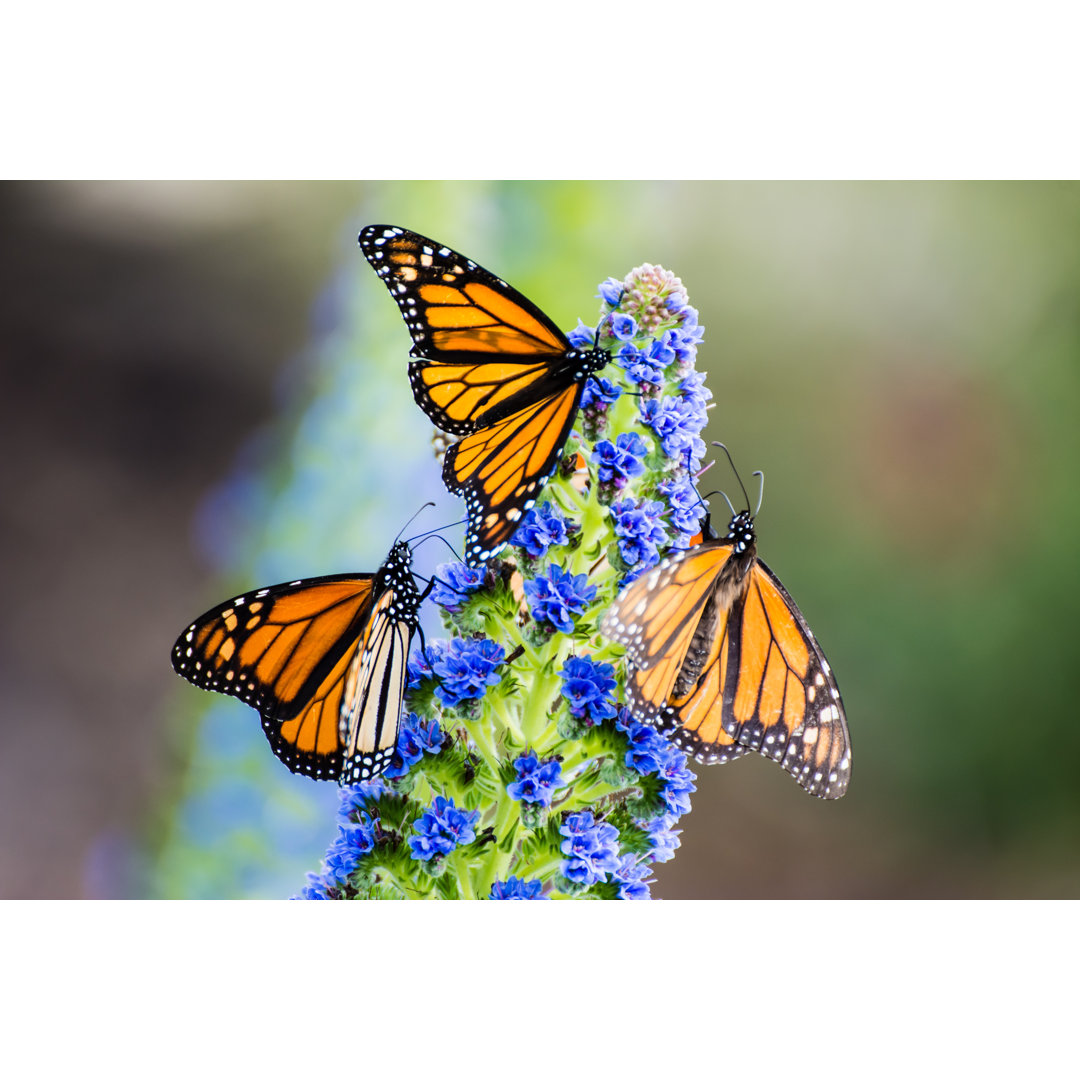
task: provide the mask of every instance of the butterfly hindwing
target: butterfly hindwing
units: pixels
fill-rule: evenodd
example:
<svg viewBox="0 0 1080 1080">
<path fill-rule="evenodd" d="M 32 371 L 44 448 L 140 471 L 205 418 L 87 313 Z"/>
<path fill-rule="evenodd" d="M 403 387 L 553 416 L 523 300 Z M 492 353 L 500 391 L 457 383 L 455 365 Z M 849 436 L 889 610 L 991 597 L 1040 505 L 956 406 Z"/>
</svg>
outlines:
<svg viewBox="0 0 1080 1080">
<path fill-rule="evenodd" d="M 832 671 L 802 614 L 777 577 L 762 561 L 755 559 L 745 592 L 732 609 L 728 639 L 732 655 L 724 695 L 724 730 L 740 744 L 778 761 L 810 793 L 830 800 L 844 795 L 850 775 L 851 757 L 850 742 L 842 700 Z"/>
<path fill-rule="evenodd" d="M 378 775 L 390 761 L 396 741 L 404 689 L 404 668 L 421 601 L 410 572 L 411 552 L 399 542 L 377 574 L 334 575 L 291 582 L 256 590 L 213 608 L 194 622 L 178 639 L 172 653 L 174 670 L 197 686 L 238 697 L 259 711 L 265 734 L 273 750 L 292 772 L 348 783 Z"/>
<path fill-rule="evenodd" d="M 449 447 L 444 461 L 443 478 L 448 490 L 465 497 L 468 521 L 465 561 L 474 564 L 500 548 L 512 537 L 525 513 L 535 502 L 547 479 L 560 463 L 563 448 L 574 422 L 583 387 L 581 383 L 572 383 L 561 392 L 502 419 Z"/>
<path fill-rule="evenodd" d="M 361 249 L 399 306 L 413 341 L 409 375 L 415 401 L 440 429 L 463 438 L 446 455 L 443 476 L 449 491 L 466 496 L 468 516 L 465 561 L 474 567 L 492 556 L 505 545 L 555 469 L 575 420 L 586 378 L 609 362 L 609 353 L 598 348 L 576 350 L 548 316 L 508 284 L 463 255 L 420 235 L 396 226 L 373 225 L 360 232 Z"/>
</svg>

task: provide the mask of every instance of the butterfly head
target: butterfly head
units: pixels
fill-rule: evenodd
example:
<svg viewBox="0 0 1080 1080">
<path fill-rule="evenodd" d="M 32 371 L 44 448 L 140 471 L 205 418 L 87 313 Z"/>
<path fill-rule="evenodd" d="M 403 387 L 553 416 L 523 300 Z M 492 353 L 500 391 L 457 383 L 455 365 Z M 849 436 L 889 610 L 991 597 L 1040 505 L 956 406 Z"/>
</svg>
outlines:
<svg viewBox="0 0 1080 1080">
<path fill-rule="evenodd" d="M 754 554 L 756 546 L 756 538 L 753 524 L 754 520 L 748 509 L 734 514 L 729 525 L 729 529 L 725 539 L 732 543 L 733 550 L 736 555 Z"/>
</svg>

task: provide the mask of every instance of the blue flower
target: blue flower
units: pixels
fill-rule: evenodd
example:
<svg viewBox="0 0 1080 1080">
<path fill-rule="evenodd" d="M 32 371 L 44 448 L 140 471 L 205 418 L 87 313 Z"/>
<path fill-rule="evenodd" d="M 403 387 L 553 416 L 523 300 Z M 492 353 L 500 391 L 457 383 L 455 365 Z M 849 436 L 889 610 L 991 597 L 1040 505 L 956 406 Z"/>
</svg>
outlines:
<svg viewBox="0 0 1080 1080">
<path fill-rule="evenodd" d="M 631 478 L 641 475 L 645 470 L 644 458 L 649 450 L 641 436 L 635 433 L 621 433 L 614 444 L 606 439 L 597 443 L 591 457 L 592 463 L 597 465 L 599 479 L 604 482 L 613 482 L 616 489 L 621 490 Z"/>
<path fill-rule="evenodd" d="M 407 664 L 407 689 L 416 689 L 425 680 L 435 679 L 435 675 L 432 666 L 445 656 L 447 644 L 444 640 L 436 640 L 426 644 L 426 650 L 419 644 L 414 646 Z"/>
<path fill-rule="evenodd" d="M 346 884 L 358 865 L 361 858 L 375 847 L 375 822 L 368 813 L 362 812 L 357 815 L 357 820 L 347 819 L 339 822 L 339 829 L 337 837 L 328 850 L 326 858 L 326 867 L 323 877 L 327 885 L 337 888 Z"/>
<path fill-rule="evenodd" d="M 603 377 L 595 376 L 590 376 L 586 382 L 580 404 L 581 409 L 585 410 L 591 407 L 597 409 L 605 409 L 616 401 L 623 393 L 622 388 Z"/>
<path fill-rule="evenodd" d="M 593 347 L 596 337 L 596 332 L 595 328 L 587 325 L 579 317 L 578 324 L 567 336 L 568 340 L 573 347 L 578 348 L 589 348 Z"/>
<path fill-rule="evenodd" d="M 652 845 L 650 856 L 654 862 L 665 862 L 674 857 L 674 852 L 680 845 L 679 836 L 682 830 L 674 830 L 671 826 L 679 819 L 677 814 L 664 814 L 645 822 L 638 823 L 649 835 Z"/>
<path fill-rule="evenodd" d="M 609 697 L 616 685 L 613 665 L 605 663 L 596 663 L 589 657 L 570 656 L 562 670 L 562 693 L 569 703 L 570 713 L 579 718 L 586 718 L 595 723 L 615 715 L 616 709 Z"/>
<path fill-rule="evenodd" d="M 519 879 L 512 875 L 505 882 L 495 881 L 492 885 L 489 898 L 501 900 L 526 900 L 543 899 L 541 892 L 543 884 L 540 880 Z"/>
<path fill-rule="evenodd" d="M 420 761 L 425 753 L 437 754 L 441 749 L 444 737 L 437 720 L 424 722 L 414 713 L 409 713 L 402 721 L 399 728 L 395 759 L 382 775 L 387 779 L 394 779 L 405 775 L 413 765 Z"/>
<path fill-rule="evenodd" d="M 680 394 L 704 414 L 707 408 L 707 402 L 713 398 L 712 391 L 704 386 L 704 373 L 695 371 L 683 378 L 679 384 L 678 389 Z"/>
<path fill-rule="evenodd" d="M 458 846 L 472 842 L 475 838 L 475 825 L 479 817 L 479 812 L 455 808 L 454 799 L 436 795 L 433 803 L 414 824 L 414 835 L 409 838 L 409 844 L 412 850 L 412 858 L 419 861 L 428 861 L 436 857 L 448 854 Z"/>
<path fill-rule="evenodd" d="M 625 287 L 622 281 L 613 277 L 609 277 L 604 282 L 600 284 L 598 296 L 607 304 L 613 307 L 617 306 L 622 296 Z"/>
<path fill-rule="evenodd" d="M 523 588 L 529 603 L 530 613 L 535 621 L 552 623 L 561 633 L 572 633 L 574 626 L 572 615 L 583 613 L 587 604 L 595 598 L 597 591 L 596 586 L 587 586 L 587 574 L 573 575 L 556 565 L 551 565 L 545 574 L 524 582 Z"/>
<path fill-rule="evenodd" d="M 651 898 L 649 885 L 646 880 L 651 872 L 651 867 L 648 862 L 638 860 L 638 856 L 631 854 L 620 857 L 617 870 L 612 875 L 619 885 L 618 898 L 626 900 L 646 900 Z"/>
<path fill-rule="evenodd" d="M 654 340 L 647 349 L 646 356 L 653 366 L 662 369 L 666 368 L 676 360 L 677 356 L 673 343 L 674 337 L 674 331 L 668 331 L 659 338 Z"/>
<path fill-rule="evenodd" d="M 451 707 L 463 700 L 482 697 L 488 687 L 500 683 L 501 675 L 494 670 L 501 664 L 505 656 L 504 649 L 492 640 L 484 638 L 452 638 L 441 657 L 432 661 L 431 670 L 440 681 L 434 692 L 444 706 Z"/>
<path fill-rule="evenodd" d="M 524 548 L 529 555 L 538 558 L 543 556 L 551 546 L 559 546 L 567 543 L 568 533 L 566 521 L 551 503 L 546 502 L 537 507 L 531 508 L 526 514 L 511 542 L 515 545 Z"/>
<path fill-rule="evenodd" d="M 373 803 L 378 802 L 381 797 L 389 791 L 381 775 L 371 780 L 341 788 L 340 794 L 339 819 L 348 819 L 352 815 L 365 811 Z"/>
<path fill-rule="evenodd" d="M 550 806 L 555 789 L 561 785 L 561 763 L 555 758 L 539 760 L 534 750 L 515 759 L 514 764 L 518 779 L 508 784 L 506 789 L 511 798 L 517 801 L 538 804 L 545 807 Z"/>
<path fill-rule="evenodd" d="M 632 315 L 616 311 L 610 318 L 610 325 L 612 336 L 621 341 L 628 342 L 637 334 L 637 325 Z"/>
<path fill-rule="evenodd" d="M 667 544 L 668 534 L 661 521 L 665 508 L 663 502 L 646 500 L 624 499 L 611 504 L 610 510 L 615 522 L 614 530 L 617 537 L 620 554 L 627 565 L 633 567 L 640 563 L 644 566 L 652 565 L 659 561 L 659 545 Z"/>
<path fill-rule="evenodd" d="M 618 830 L 606 822 L 595 823 L 591 810 L 568 815 L 558 830 L 565 837 L 560 846 L 560 851 L 568 858 L 562 861 L 561 872 L 566 878 L 575 883 L 586 885 L 603 882 L 609 872 L 617 870 L 619 866 L 618 843 Z"/>
<path fill-rule="evenodd" d="M 633 383 L 640 384 L 646 384 L 657 387 L 664 382 L 663 372 L 655 364 L 651 363 L 646 352 L 638 349 L 631 344 L 625 344 L 615 354 L 616 360 L 626 370 L 628 379 Z"/>
<path fill-rule="evenodd" d="M 640 422 L 654 430 L 660 439 L 665 454 L 674 459 L 685 456 L 685 452 L 689 449 L 692 459 L 699 459 L 705 455 L 705 445 L 698 435 L 707 422 L 704 407 L 687 398 L 671 396 L 657 399 L 653 398 L 642 402 L 639 411 Z"/>
<path fill-rule="evenodd" d="M 460 562 L 439 564 L 436 568 L 433 587 L 431 593 L 431 600 L 449 612 L 457 612 L 470 594 L 481 588 L 485 581 L 486 569 L 470 567 Z"/>
<path fill-rule="evenodd" d="M 659 773 L 665 781 L 662 794 L 665 803 L 671 813 L 680 814 L 690 813 L 691 808 L 689 794 L 697 789 L 694 783 L 696 775 L 686 767 L 686 755 L 676 747 L 667 744 L 668 753 L 661 759 Z"/>
<path fill-rule="evenodd" d="M 323 900 L 330 899 L 327 891 L 328 885 L 321 875 L 309 871 L 306 875 L 306 884 L 299 894 L 294 895 L 289 899 L 304 900 Z"/>
<path fill-rule="evenodd" d="M 626 766 L 643 775 L 660 772 L 667 758 L 667 753 L 671 746 L 661 734 L 648 725 L 632 721 L 624 728 L 630 744 L 624 759 Z"/>
<path fill-rule="evenodd" d="M 677 530 L 694 536 L 700 531 L 700 522 L 706 510 L 690 476 L 683 475 L 676 478 L 668 478 L 659 484 L 659 491 L 667 498 L 670 509 L 670 520 Z"/>
</svg>

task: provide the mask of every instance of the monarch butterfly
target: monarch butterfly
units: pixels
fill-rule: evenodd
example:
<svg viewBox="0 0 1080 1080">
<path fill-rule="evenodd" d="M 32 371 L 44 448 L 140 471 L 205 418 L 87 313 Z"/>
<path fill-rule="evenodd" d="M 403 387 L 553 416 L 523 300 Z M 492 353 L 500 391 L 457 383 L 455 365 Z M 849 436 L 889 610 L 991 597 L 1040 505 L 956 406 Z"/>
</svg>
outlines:
<svg viewBox="0 0 1080 1080">
<path fill-rule="evenodd" d="M 372 224 L 359 233 L 363 253 L 398 303 L 413 340 L 409 376 L 416 402 L 438 428 L 463 438 L 446 450 L 442 480 L 453 494 L 464 494 L 467 510 L 466 563 L 476 566 L 500 551 L 513 535 L 525 511 L 533 505 L 556 466 L 572 428 L 587 377 L 610 362 L 610 354 L 599 348 L 577 349 L 539 308 L 499 278 L 446 246 L 400 227 Z"/>
<path fill-rule="evenodd" d="M 373 778 L 386 769 L 395 753 L 410 642 L 418 627 L 418 611 L 422 599 L 411 574 L 411 549 L 406 542 L 396 542 L 377 573 L 321 576 L 258 589 L 214 607 L 194 621 L 175 643 L 172 653 L 173 670 L 198 687 L 237 697 L 260 711 L 264 732 L 275 754 L 291 771 L 348 785 Z"/>
<path fill-rule="evenodd" d="M 704 764 L 723 763 L 753 750 L 780 763 L 810 794 L 830 800 L 843 796 L 850 778 L 851 750 L 844 709 L 832 671 L 801 612 L 774 573 L 757 556 L 753 518 L 748 510 L 734 513 L 726 537 L 718 539 L 705 522 L 707 540 L 671 556 L 624 588 L 601 622 L 601 633 L 628 650 L 627 696 L 634 716 L 670 734 L 675 744 Z"/>
</svg>

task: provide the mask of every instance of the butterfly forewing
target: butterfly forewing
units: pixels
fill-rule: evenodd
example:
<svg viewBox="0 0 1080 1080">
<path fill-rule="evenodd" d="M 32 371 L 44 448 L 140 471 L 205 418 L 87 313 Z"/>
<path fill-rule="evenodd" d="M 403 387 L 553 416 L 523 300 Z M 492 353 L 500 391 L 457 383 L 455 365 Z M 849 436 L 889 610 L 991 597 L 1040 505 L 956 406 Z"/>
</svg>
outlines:
<svg viewBox="0 0 1080 1080">
<path fill-rule="evenodd" d="M 174 670 L 196 686 L 234 696 L 277 719 L 293 717 L 315 694 L 323 680 L 357 636 L 370 608 L 374 574 L 328 576 L 290 582 L 252 591 L 220 605 L 201 615 L 176 642 L 172 654 Z"/>
</svg>

